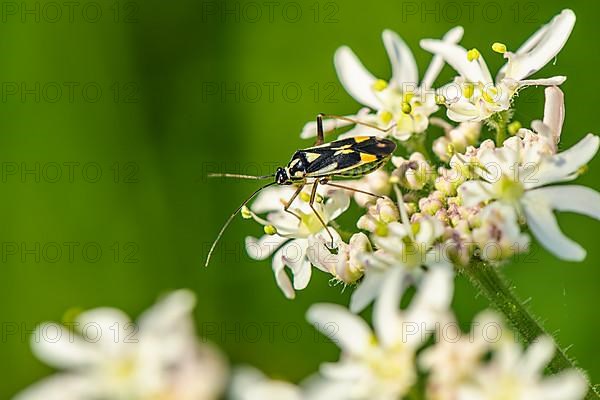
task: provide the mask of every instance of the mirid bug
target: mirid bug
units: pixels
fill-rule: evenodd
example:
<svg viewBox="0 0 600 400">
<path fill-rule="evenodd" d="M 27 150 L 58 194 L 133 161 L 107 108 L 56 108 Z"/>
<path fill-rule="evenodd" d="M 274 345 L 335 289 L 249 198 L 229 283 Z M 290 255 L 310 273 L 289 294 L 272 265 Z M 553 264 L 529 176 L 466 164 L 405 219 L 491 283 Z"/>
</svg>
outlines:
<svg viewBox="0 0 600 400">
<path fill-rule="evenodd" d="M 373 125 L 344 117 L 332 115 L 318 114 L 317 119 L 317 141 L 313 147 L 296 151 L 287 166 L 278 168 L 274 174 L 263 176 L 256 176 L 232 174 L 210 174 L 211 177 L 226 177 L 259 180 L 275 177 L 274 181 L 258 189 L 243 202 L 226 221 L 209 250 L 205 265 L 208 266 L 213 252 L 222 235 L 233 219 L 248 202 L 262 190 L 273 185 L 297 185 L 296 190 L 284 206 L 284 210 L 300 220 L 300 216 L 290 210 L 291 205 L 305 186 L 312 185 L 311 194 L 309 204 L 312 210 L 331 238 L 333 249 L 334 243 L 333 236 L 314 206 L 318 185 L 327 185 L 339 188 L 362 193 L 376 197 L 383 197 L 372 193 L 331 182 L 334 177 L 351 178 L 358 178 L 375 171 L 388 161 L 396 148 L 396 144 L 391 140 L 374 136 L 360 136 L 324 143 L 323 118 L 333 118 L 343 120 L 362 125 L 385 132 L 393 128 L 383 129 Z"/>
</svg>

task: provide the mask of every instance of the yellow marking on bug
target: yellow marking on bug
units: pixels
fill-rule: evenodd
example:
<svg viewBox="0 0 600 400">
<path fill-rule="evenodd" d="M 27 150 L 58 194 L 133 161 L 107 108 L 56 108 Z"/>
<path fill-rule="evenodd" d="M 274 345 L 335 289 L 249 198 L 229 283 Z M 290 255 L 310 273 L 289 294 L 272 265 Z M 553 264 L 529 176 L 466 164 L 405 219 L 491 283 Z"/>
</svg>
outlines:
<svg viewBox="0 0 600 400">
<path fill-rule="evenodd" d="M 362 162 L 368 163 L 373 162 L 377 160 L 377 156 L 370 154 L 364 153 L 360 153 L 360 157 Z"/>
<path fill-rule="evenodd" d="M 306 158 L 309 163 L 313 162 L 321 156 L 321 154 L 317 153 L 305 153 Z"/>
<path fill-rule="evenodd" d="M 334 153 L 334 155 L 349 154 L 353 153 L 356 151 L 349 148 L 342 148 Z"/>
<path fill-rule="evenodd" d="M 364 141 L 368 140 L 371 138 L 368 136 L 355 136 L 354 139 L 356 143 L 360 143 Z"/>
<path fill-rule="evenodd" d="M 348 149 L 353 145 L 351 144 L 346 144 L 348 145 L 339 146 L 341 147 L 332 148 L 332 150 L 341 150 Z"/>
</svg>

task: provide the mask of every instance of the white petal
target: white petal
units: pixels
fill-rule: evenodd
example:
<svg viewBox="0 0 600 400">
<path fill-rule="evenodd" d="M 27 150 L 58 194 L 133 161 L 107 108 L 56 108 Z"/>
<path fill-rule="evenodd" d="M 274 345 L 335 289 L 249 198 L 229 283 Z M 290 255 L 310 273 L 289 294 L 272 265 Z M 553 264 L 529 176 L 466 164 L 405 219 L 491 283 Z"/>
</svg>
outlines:
<svg viewBox="0 0 600 400">
<path fill-rule="evenodd" d="M 591 217 L 600 220 L 600 193 L 588 187 L 576 185 L 560 185 L 535 189 L 533 194 L 543 198 L 553 210 L 571 212 L 573 212 Z"/>
<path fill-rule="evenodd" d="M 432 53 L 442 56 L 447 63 L 469 82 L 478 83 L 492 83 L 491 78 L 485 62 L 472 62 L 467 59 L 467 51 L 460 46 L 453 44 L 444 42 L 439 40 L 425 39 L 420 42 L 422 48 Z"/>
<path fill-rule="evenodd" d="M 554 76 L 554 77 L 538 79 L 522 80 L 518 82 L 518 87 L 535 86 L 555 86 L 562 85 L 566 81 L 567 77 L 565 76 Z"/>
<path fill-rule="evenodd" d="M 565 116 L 564 94 L 557 86 L 552 86 L 545 89 L 545 101 L 543 123 L 551 130 L 555 144 L 559 143 Z"/>
<path fill-rule="evenodd" d="M 282 255 L 282 251 L 281 249 L 274 255 L 272 263 L 272 267 L 277 284 L 284 294 L 288 299 L 295 299 L 295 293 L 290 280 L 285 270 L 285 266 L 284 261 Z"/>
<path fill-rule="evenodd" d="M 454 273 L 452 267 L 448 267 L 440 265 L 427 272 L 424 277 L 415 296 L 406 312 L 408 321 L 418 323 L 420 328 L 429 331 L 433 330 L 436 323 L 440 321 L 447 313 L 451 300 L 452 302 Z"/>
<path fill-rule="evenodd" d="M 478 108 L 470 103 L 464 102 L 459 103 L 455 103 L 451 105 L 447 108 L 447 115 L 450 120 L 460 123 L 464 122 L 479 121 L 486 117 L 485 115 L 481 115 Z"/>
<path fill-rule="evenodd" d="M 458 189 L 458 194 L 462 197 L 465 207 L 471 207 L 488 200 L 494 198 L 493 189 L 491 184 L 483 181 L 477 180 L 474 180 L 463 183 Z"/>
<path fill-rule="evenodd" d="M 340 81 L 348 93 L 356 100 L 360 103 L 370 107 L 376 110 L 380 108 L 381 104 L 374 93 L 372 87 L 376 79 L 364 66 L 350 48 L 343 46 L 336 51 L 334 58 L 335 67 Z"/>
<path fill-rule="evenodd" d="M 116 356 L 133 347 L 125 341 L 119 340 L 115 340 L 115 337 L 121 338 L 132 333 L 132 323 L 129 317 L 123 311 L 114 308 L 102 307 L 83 312 L 77 317 L 76 321 L 79 325 L 77 329 L 81 330 L 86 340 L 94 342 L 106 356 Z"/>
<path fill-rule="evenodd" d="M 444 65 L 444 60 L 442 56 L 438 55 L 434 55 L 425 73 L 422 81 L 420 85 L 421 89 L 430 89 L 437 78 L 442 69 Z M 454 44 L 458 43 L 462 39 L 464 31 L 461 26 L 457 26 L 448 31 L 444 36 L 442 40 L 444 42 Z"/>
<path fill-rule="evenodd" d="M 520 360 L 519 371 L 522 376 L 530 376 L 534 377 L 538 374 L 541 373 L 547 364 L 552 358 L 555 351 L 555 345 L 553 341 L 550 337 L 543 336 L 538 338 L 533 344 L 531 344 Z"/>
<path fill-rule="evenodd" d="M 402 89 L 404 84 L 410 85 L 411 87 L 418 88 L 418 70 L 416 62 L 410 49 L 402 39 L 394 32 L 390 30 L 385 30 L 382 35 L 382 38 L 392 66 L 392 80 L 391 80 L 395 87 Z"/>
<path fill-rule="evenodd" d="M 194 292 L 186 289 L 174 291 L 160 298 L 158 302 L 146 311 L 139 317 L 138 324 L 141 331 L 148 333 L 160 333 L 158 334 L 168 333 L 176 330 L 186 323 L 190 318 L 196 303 L 196 298 Z"/>
<path fill-rule="evenodd" d="M 558 15 L 546 26 L 541 28 L 542 32 L 534 34 L 533 40 L 528 40 L 520 50 L 516 54 L 511 56 L 515 59 L 510 61 L 510 65 L 506 71 L 506 76 L 516 80 L 521 80 L 531 75 L 539 70 L 554 58 L 560 51 L 566 43 L 574 26 L 576 18 L 572 10 L 565 9 Z"/>
<path fill-rule="evenodd" d="M 367 323 L 360 317 L 351 313 L 345 308 L 341 306 L 332 304 L 317 304 L 310 307 L 307 313 L 307 319 L 310 323 L 314 324 L 317 329 L 327 336 L 344 351 L 356 355 L 364 354 L 371 341 L 372 333 Z"/>
<path fill-rule="evenodd" d="M 385 280 L 385 272 L 371 268 L 367 270 L 366 274 L 358 286 L 352 294 L 350 304 L 350 310 L 354 313 L 358 313 L 365 309 L 378 295 Z"/>
<path fill-rule="evenodd" d="M 561 259 L 571 261 L 581 261 L 586 257 L 586 252 L 581 246 L 564 235 L 560 229 L 549 205 L 544 203 L 542 196 L 536 197 L 537 190 L 533 190 L 525 193 L 523 198 L 524 210 L 527 220 L 527 224 L 536 238 L 544 248 Z"/>
<path fill-rule="evenodd" d="M 326 201 L 324 208 L 325 218 L 327 222 L 329 222 L 335 219 L 349 208 L 350 204 L 350 197 L 345 190 L 335 190 Z M 333 227 L 328 229 L 333 230 Z"/>
<path fill-rule="evenodd" d="M 572 369 L 557 374 L 546 377 L 541 384 L 540 393 L 539 398 L 546 400 L 578 400 L 584 398 L 585 395 L 588 389 L 588 383 L 582 373 L 576 370 Z"/>
<path fill-rule="evenodd" d="M 246 251 L 249 257 L 255 260 L 264 260 L 268 258 L 288 239 L 284 237 L 277 235 L 264 235 L 259 239 L 248 236 L 245 240 L 245 245 Z"/>
<path fill-rule="evenodd" d="M 98 392 L 93 381 L 82 376 L 71 374 L 56 374 L 35 383 L 16 395 L 12 400 L 76 400 L 98 398 L 102 397 L 104 393 Z"/>
<path fill-rule="evenodd" d="M 596 154 L 600 145 L 600 137 L 589 133 L 575 145 L 564 151 L 548 158 L 543 159 L 536 174 L 532 178 L 534 181 L 527 187 L 539 187 L 550 183 L 561 182 L 575 179 L 577 176 L 576 172 L 582 166 L 588 163 Z"/>
<path fill-rule="evenodd" d="M 373 314 L 373 324 L 378 338 L 385 347 L 389 346 L 396 342 L 400 334 L 399 330 L 400 328 L 399 319 L 400 300 L 403 291 L 404 283 L 406 277 L 402 267 L 392 267 L 386 274 L 385 282 L 384 282 L 380 293 L 375 303 Z"/>
<path fill-rule="evenodd" d="M 274 186 L 263 190 L 256 197 L 252 204 L 251 209 L 256 213 L 260 214 L 272 211 L 283 210 L 282 200 L 287 200 L 291 197 L 295 190 L 292 186 Z"/>
<path fill-rule="evenodd" d="M 69 331 L 67 327 L 55 322 L 44 322 L 37 327 L 31 339 L 31 345 L 33 353 L 41 360 L 54 367 L 62 369 L 71 369 L 87 367 L 96 364 L 101 360 L 102 356 L 98 348 L 80 336 Z"/>
</svg>

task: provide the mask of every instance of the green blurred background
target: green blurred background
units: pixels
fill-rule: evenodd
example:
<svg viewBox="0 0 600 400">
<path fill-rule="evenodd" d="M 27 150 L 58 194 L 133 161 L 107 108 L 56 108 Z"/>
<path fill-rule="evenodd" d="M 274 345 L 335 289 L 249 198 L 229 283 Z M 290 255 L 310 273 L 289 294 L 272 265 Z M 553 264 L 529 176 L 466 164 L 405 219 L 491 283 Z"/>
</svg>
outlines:
<svg viewBox="0 0 600 400">
<path fill-rule="evenodd" d="M 303 317 L 310 303 L 325 301 L 347 304 L 351 291 L 329 286 L 326 275 L 316 271 L 308 288 L 293 301 L 286 300 L 275 285 L 269 261 L 253 262 L 243 253 L 243 237 L 262 233 L 259 226 L 237 218 L 226 235 L 210 268 L 202 267 L 208 246 L 228 215 L 256 185 L 252 182 L 208 181 L 203 176 L 213 170 L 268 174 L 275 164 L 284 164 L 295 149 L 309 144 L 297 137 L 303 124 L 319 112 L 352 113 L 359 105 L 338 85 L 332 63 L 334 49 L 348 43 L 376 75 L 389 78 L 389 65 L 379 36 L 384 28 L 395 29 L 413 49 L 422 73 L 431 56 L 417 48 L 420 37 L 439 37 L 455 24 L 465 26 L 464 46 L 480 48 L 493 72 L 503 63 L 501 57 L 487 49 L 493 41 L 502 41 L 512 50 L 565 6 L 563 1 L 461 2 L 416 1 L 386 2 L 343 1 L 267 2 L 181 0 L 174 2 L 80 2 L 71 9 L 61 2 L 2 2 L 0 30 L 0 80 L 2 84 L 0 111 L 1 210 L 0 321 L 0 398 L 5 398 L 51 372 L 29 350 L 28 333 L 40 320 L 60 320 L 68 309 L 113 305 L 137 316 L 162 292 L 186 286 L 198 294 L 198 330 L 225 349 L 232 362 L 252 364 L 275 376 L 297 381 L 316 369 L 320 361 L 336 359 L 337 348 L 315 334 Z M 533 258 L 504 268 L 520 293 L 564 345 L 574 345 L 569 351 L 596 382 L 600 379 L 600 359 L 597 352 L 600 248 L 598 242 L 600 223 L 579 216 L 561 215 L 563 230 L 589 250 L 586 261 L 578 264 L 561 262 L 535 246 Z M 597 130 L 598 20 L 600 4 L 582 0 L 569 3 L 579 17 L 572 36 L 556 61 L 535 76 L 566 75 L 567 116 L 562 143 L 566 148 L 588 133 Z M 487 303 L 461 278 L 457 279 L 455 308 L 464 324 Z M 519 98 L 517 118 L 527 127 L 531 120 L 542 117 L 543 90 L 535 87 Z M 600 190 L 600 161 L 594 160 L 580 182 Z M 439 84 L 453 77 L 446 66 Z"/>
</svg>

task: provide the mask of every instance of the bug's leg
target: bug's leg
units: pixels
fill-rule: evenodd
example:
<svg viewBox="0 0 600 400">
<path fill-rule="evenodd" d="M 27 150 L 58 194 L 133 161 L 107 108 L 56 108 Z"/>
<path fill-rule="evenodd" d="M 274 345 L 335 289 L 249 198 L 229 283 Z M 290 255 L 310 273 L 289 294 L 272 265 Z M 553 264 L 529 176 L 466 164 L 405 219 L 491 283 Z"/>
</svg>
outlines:
<svg viewBox="0 0 600 400">
<path fill-rule="evenodd" d="M 366 191 L 365 191 L 347 186 L 341 185 L 334 183 L 326 181 L 327 182 L 319 182 L 322 184 L 331 186 L 343 189 L 360 193 L 372 196 L 378 198 L 384 198 L 384 196 L 379 195 Z"/>
<path fill-rule="evenodd" d="M 384 129 L 372 124 L 363 122 L 355 119 L 337 115 L 320 113 L 318 117 L 318 121 L 321 118 L 329 118 L 341 120 L 353 123 L 354 124 L 366 126 L 380 131 L 386 133 L 396 126 L 396 124 L 395 123 L 389 126 L 388 128 Z"/>
<path fill-rule="evenodd" d="M 324 134 L 322 118 L 323 120 L 323 114 L 318 114 L 317 117 L 317 139 L 315 143 L 315 147 L 324 143 Z"/>
<path fill-rule="evenodd" d="M 289 213 L 293 215 L 299 220 L 301 220 L 301 217 L 294 212 L 288 209 L 291 207 L 291 206 L 293 202 L 300 193 L 305 185 L 305 183 L 301 183 L 298 187 L 296 191 L 292 196 L 287 202 L 284 207 L 284 211 Z"/>
<path fill-rule="evenodd" d="M 317 217 L 324 228 L 327 232 L 330 237 L 332 246 L 331 245 L 332 250 L 335 247 L 334 238 L 324 221 L 314 206 L 314 202 L 316 197 L 316 193 L 319 181 L 315 180 L 313 184 L 313 186 L 309 203 L 309 205 L 314 213 Z"/>
</svg>

